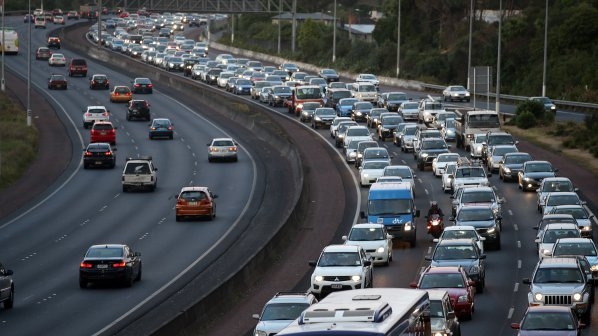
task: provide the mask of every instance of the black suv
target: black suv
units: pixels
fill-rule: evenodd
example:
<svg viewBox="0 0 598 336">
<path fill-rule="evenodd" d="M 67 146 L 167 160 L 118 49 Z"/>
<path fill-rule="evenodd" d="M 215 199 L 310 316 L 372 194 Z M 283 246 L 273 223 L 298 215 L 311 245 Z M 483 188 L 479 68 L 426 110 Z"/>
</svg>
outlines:
<svg viewBox="0 0 598 336">
<path fill-rule="evenodd" d="M 127 108 L 126 120 L 141 119 L 148 121 L 150 120 L 150 106 L 149 102 L 145 100 L 134 99 L 129 101 Z"/>
<path fill-rule="evenodd" d="M 416 154 L 417 166 L 420 171 L 424 170 L 426 166 L 431 166 L 433 161 L 439 154 L 444 153 L 449 153 L 449 148 L 444 139 L 440 138 L 426 138 L 421 140 L 420 149 Z"/>
<path fill-rule="evenodd" d="M 0 264 L 0 302 L 2 302 L 5 309 L 9 309 L 13 308 L 14 302 L 14 283 L 12 277 L 13 271 L 5 268 L 1 262 Z"/>
</svg>

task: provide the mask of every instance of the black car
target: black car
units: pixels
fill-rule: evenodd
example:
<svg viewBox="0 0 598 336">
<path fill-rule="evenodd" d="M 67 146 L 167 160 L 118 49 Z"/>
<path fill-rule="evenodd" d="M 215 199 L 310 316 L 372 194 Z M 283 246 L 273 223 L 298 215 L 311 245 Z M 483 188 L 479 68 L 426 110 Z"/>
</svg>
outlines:
<svg viewBox="0 0 598 336">
<path fill-rule="evenodd" d="M 141 119 L 149 121 L 150 119 L 150 105 L 148 101 L 144 100 L 136 99 L 128 101 L 126 120 Z"/>
<path fill-rule="evenodd" d="M 420 171 L 424 170 L 426 166 L 431 166 L 433 161 L 439 154 L 444 153 L 449 153 L 448 146 L 443 138 L 423 138 L 420 146 L 420 150 L 416 153 L 417 166 Z"/>
<path fill-rule="evenodd" d="M 337 72 L 333 69 L 321 69 L 319 72 L 319 76 L 324 79 L 325 79 L 327 83 L 334 82 L 338 82 L 339 80 L 339 76 Z"/>
<path fill-rule="evenodd" d="M 2 302 L 5 309 L 9 309 L 13 308 L 14 302 L 14 284 L 12 276 L 13 275 L 13 271 L 5 268 L 1 262 L 0 265 L 0 304 Z"/>
<path fill-rule="evenodd" d="M 312 122 L 311 125 L 313 129 L 316 129 L 322 126 L 329 126 L 331 125 L 333 120 L 336 116 L 334 109 L 330 108 L 320 108 L 316 109 L 312 118 Z"/>
<path fill-rule="evenodd" d="M 61 43 L 60 38 L 56 37 L 50 37 L 48 38 L 47 47 L 49 48 L 53 48 L 60 49 L 61 47 Z"/>
<path fill-rule="evenodd" d="M 84 169 L 98 166 L 102 167 L 115 168 L 116 158 L 114 151 L 117 149 L 116 148 L 112 148 L 109 143 L 98 142 L 89 144 L 85 150 L 84 148 L 83 161 L 83 165 Z"/>
<path fill-rule="evenodd" d="M 100 245 L 94 245 L 89 248 L 80 264 L 79 277 L 79 282 L 80 288 L 87 288 L 88 283 L 99 282 L 119 282 L 129 287 L 136 281 L 140 281 L 142 276 L 142 265 L 141 254 L 132 250 L 129 246 L 122 244 L 104 244 Z"/>
<path fill-rule="evenodd" d="M 375 107 L 373 105 L 371 102 L 363 101 L 358 101 L 353 104 L 353 105 L 351 109 L 351 119 L 355 121 L 367 121 L 367 117 L 369 114 L 371 109 Z"/>
<path fill-rule="evenodd" d="M 104 89 L 108 90 L 110 87 L 109 81 L 107 76 L 102 74 L 94 74 L 90 79 L 90 89 Z"/>
<path fill-rule="evenodd" d="M 191 57 L 193 58 L 188 58 L 184 60 L 183 65 L 183 75 L 186 77 L 191 76 L 193 67 L 194 65 L 199 63 L 199 57 Z"/>
<path fill-rule="evenodd" d="M 557 169 L 554 168 L 550 162 L 546 161 L 526 161 L 523 165 L 522 170 L 518 172 L 518 186 L 522 191 L 533 190 L 537 190 L 542 180 L 547 177 L 552 177 L 556 176 Z"/>
<path fill-rule="evenodd" d="M 133 80 L 132 83 L 131 91 L 134 93 L 149 93 L 149 94 L 153 93 L 153 86 L 150 79 L 148 78 L 142 78 L 138 77 Z"/>
</svg>

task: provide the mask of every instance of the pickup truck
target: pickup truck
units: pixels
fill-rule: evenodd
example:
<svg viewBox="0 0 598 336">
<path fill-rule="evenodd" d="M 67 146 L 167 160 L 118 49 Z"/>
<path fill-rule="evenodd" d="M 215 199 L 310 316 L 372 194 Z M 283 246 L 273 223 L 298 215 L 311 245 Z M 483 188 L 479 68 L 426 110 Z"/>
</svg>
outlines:
<svg viewBox="0 0 598 336">
<path fill-rule="evenodd" d="M 288 113 L 293 113 L 298 116 L 301 115 L 301 110 L 304 102 L 316 102 L 320 103 L 320 106 L 324 106 L 324 103 L 322 93 L 322 89 L 318 86 L 313 86 L 301 85 L 293 88 L 291 96 L 289 99 L 285 100 L 283 106 L 288 109 Z"/>
<path fill-rule="evenodd" d="M 123 193 L 133 189 L 145 189 L 153 191 L 157 188 L 157 169 L 153 164 L 151 156 L 141 156 L 138 158 L 127 158 L 127 160 L 122 175 L 122 185 Z"/>
</svg>

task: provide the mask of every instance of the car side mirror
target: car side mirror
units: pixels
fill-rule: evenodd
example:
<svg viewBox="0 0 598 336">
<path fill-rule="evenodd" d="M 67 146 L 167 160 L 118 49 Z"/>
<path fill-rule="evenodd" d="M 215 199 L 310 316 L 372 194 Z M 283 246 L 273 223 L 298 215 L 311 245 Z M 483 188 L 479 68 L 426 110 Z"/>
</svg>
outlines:
<svg viewBox="0 0 598 336">
<path fill-rule="evenodd" d="M 252 314 L 252 318 L 254 319 L 258 319 L 259 321 L 260 315 L 258 314 Z"/>
<path fill-rule="evenodd" d="M 481 254 L 479 257 L 479 259 L 486 259 L 487 256 L 485 254 Z"/>
<path fill-rule="evenodd" d="M 309 266 L 316 266 L 316 264 L 317 264 L 315 260 L 311 260 L 308 262 Z"/>
<path fill-rule="evenodd" d="M 523 278 L 522 281 L 523 284 L 529 284 L 527 285 L 531 284 L 531 280 L 528 278 Z"/>
<path fill-rule="evenodd" d="M 428 256 L 426 256 L 425 259 L 427 261 L 432 261 L 432 257 Z"/>
<path fill-rule="evenodd" d="M 481 236 L 480 239 L 480 241 L 484 241 L 487 239 L 485 237 Z"/>
<path fill-rule="evenodd" d="M 364 266 L 370 266 L 372 264 L 371 260 L 366 260 L 363 262 Z"/>
<path fill-rule="evenodd" d="M 413 289 L 417 288 L 417 283 L 415 282 L 411 282 L 409 285 L 410 288 L 415 288 Z"/>
<path fill-rule="evenodd" d="M 346 236 L 342 236 L 341 238 L 343 241 L 347 241 L 348 239 L 349 238 L 345 235 Z"/>
<path fill-rule="evenodd" d="M 439 238 L 434 238 L 433 241 L 434 243 L 438 243 L 439 242 Z"/>
<path fill-rule="evenodd" d="M 514 329 L 520 329 L 520 324 L 518 323 L 511 323 L 511 328 Z"/>
<path fill-rule="evenodd" d="M 533 241 L 537 244 L 540 244 L 541 242 L 542 241 L 538 238 Z"/>
</svg>

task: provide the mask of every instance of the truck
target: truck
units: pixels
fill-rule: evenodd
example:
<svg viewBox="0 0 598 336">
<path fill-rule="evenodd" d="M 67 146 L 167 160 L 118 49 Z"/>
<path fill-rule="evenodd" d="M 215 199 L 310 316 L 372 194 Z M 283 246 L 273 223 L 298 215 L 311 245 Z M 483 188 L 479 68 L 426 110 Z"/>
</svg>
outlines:
<svg viewBox="0 0 598 336">
<path fill-rule="evenodd" d="M 455 109 L 456 116 L 455 120 L 456 146 L 459 148 L 465 148 L 466 151 L 470 152 L 470 147 L 474 139 L 474 134 L 485 134 L 490 131 L 495 132 L 501 130 L 501 127 L 498 113 L 496 111 L 488 110 Z"/>
<path fill-rule="evenodd" d="M 388 232 L 395 239 L 409 242 L 411 247 L 416 247 L 416 231 L 417 227 L 415 218 L 420 216 L 420 211 L 416 209 L 411 184 L 410 182 L 376 182 L 371 185 L 368 195 L 366 210 L 360 213 L 361 218 L 366 219 L 370 223 L 384 224 Z"/>
<path fill-rule="evenodd" d="M 305 102 L 319 102 L 321 106 L 324 106 L 322 91 L 321 87 L 316 85 L 301 85 L 293 88 L 292 92 L 291 97 L 284 102 L 283 106 L 288 109 L 288 113 L 293 113 L 298 116 L 301 114 L 302 107 Z"/>
<path fill-rule="evenodd" d="M 80 9 L 79 14 L 80 12 L 80 18 L 87 19 L 93 19 L 97 17 L 98 11 L 98 6 L 92 4 L 89 4 L 85 5 L 80 5 Z"/>
<path fill-rule="evenodd" d="M 146 189 L 153 192 L 157 186 L 157 168 L 153 165 L 152 156 L 139 156 L 138 158 L 128 157 L 125 164 L 122 175 L 122 188 L 123 192 L 127 192 L 133 189 Z"/>
</svg>

